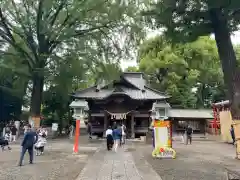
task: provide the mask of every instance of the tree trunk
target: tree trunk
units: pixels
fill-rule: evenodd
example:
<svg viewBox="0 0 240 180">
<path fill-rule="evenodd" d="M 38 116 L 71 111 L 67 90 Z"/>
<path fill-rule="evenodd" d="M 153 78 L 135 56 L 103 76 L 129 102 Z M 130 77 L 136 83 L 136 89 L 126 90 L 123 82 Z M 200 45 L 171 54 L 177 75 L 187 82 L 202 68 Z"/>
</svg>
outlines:
<svg viewBox="0 0 240 180">
<path fill-rule="evenodd" d="M 44 77 L 37 75 L 36 74 L 33 78 L 33 85 L 31 97 L 31 102 L 30 113 L 32 117 L 40 117 L 41 111 L 42 96 L 44 83 Z"/>
<path fill-rule="evenodd" d="M 210 11 L 210 15 L 215 36 L 215 38 L 222 66 L 222 68 L 224 76 L 224 81 L 228 91 L 228 98 L 230 102 L 232 105 L 231 109 L 234 113 L 232 114 L 234 117 L 236 112 L 240 112 L 238 107 L 235 105 L 240 104 L 239 98 L 236 98 L 236 95 L 240 94 L 239 88 L 235 88 L 235 83 L 239 84 L 239 80 L 237 83 L 234 79 L 238 72 L 236 56 L 234 50 L 231 40 L 230 35 L 230 31 L 229 29 L 227 20 L 223 13 L 222 13 L 220 9 L 214 9 Z"/>
</svg>

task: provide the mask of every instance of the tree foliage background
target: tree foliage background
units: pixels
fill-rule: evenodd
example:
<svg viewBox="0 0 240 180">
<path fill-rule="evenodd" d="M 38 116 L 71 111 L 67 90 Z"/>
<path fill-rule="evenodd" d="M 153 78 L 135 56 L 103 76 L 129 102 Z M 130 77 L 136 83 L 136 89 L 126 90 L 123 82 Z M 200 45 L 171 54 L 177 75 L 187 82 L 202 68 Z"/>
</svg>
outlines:
<svg viewBox="0 0 240 180">
<path fill-rule="evenodd" d="M 219 57 L 220 59 L 225 84 L 227 88 L 227 97 L 232 105 L 231 109 L 233 117 L 240 118 L 240 83 L 239 79 L 240 75 L 240 70 L 237 64 L 237 60 L 233 45 L 230 36 L 232 32 L 239 30 L 240 19 L 239 15 L 240 1 L 236 0 L 217 0 L 219 1 L 211 0 L 160 0 L 154 2 L 144 14 L 148 22 L 155 27 L 161 27 L 165 35 L 173 41 L 171 42 L 184 42 L 195 41 L 198 37 L 214 34 Z"/>
<path fill-rule="evenodd" d="M 68 111 L 69 95 L 78 88 L 82 88 L 93 84 L 102 79 L 110 79 L 114 77 L 114 73 L 120 72 L 119 64 L 119 60 L 125 57 L 130 57 L 129 49 L 134 49 L 144 34 L 142 30 L 140 11 L 138 5 L 144 4 L 144 1 L 130 1 L 126 4 L 121 1 L 110 0 L 110 1 L 101 0 L 97 1 L 93 0 L 71 0 L 73 1 L 59 0 L 2 0 L 0 6 L 0 40 L 1 44 L 0 53 L 3 60 L 0 65 L 4 72 L 10 73 L 10 77 L 15 79 L 20 78 L 24 83 L 24 87 L 20 88 L 24 94 L 19 95 L 20 99 L 24 99 L 23 96 L 28 100 L 28 105 L 30 106 L 31 116 L 39 116 L 43 110 L 49 108 L 45 112 L 58 113 L 58 120 L 65 116 L 62 110 Z M 1 89 L 11 94 L 15 88 L 10 88 L 6 83 L 1 85 Z M 15 83 L 21 82 L 19 80 L 11 81 L 11 86 Z"/>
<path fill-rule="evenodd" d="M 157 1 L 152 5 L 151 1 L 141 0 L 131 0 L 127 1 L 117 0 L 70 0 L 1 0 L 0 7 L 0 102 L 1 109 L 5 108 L 5 114 L 1 111 L 1 119 L 20 118 L 22 105 L 30 106 L 31 116 L 38 116 L 42 114 L 46 120 L 57 121 L 63 124 L 71 118 L 69 105 L 71 101 L 70 94 L 77 89 L 85 88 L 94 84 L 100 84 L 118 78 L 121 71 L 120 60 L 134 59 L 136 48 L 138 52 L 138 67 L 128 67 L 127 72 L 144 71 L 151 86 L 161 91 L 165 91 L 173 97 L 169 101 L 174 107 L 189 108 L 201 108 L 210 107 L 211 103 L 225 99 L 227 93 L 233 101 L 238 89 L 234 88 L 234 78 L 238 71 L 238 59 L 240 59 L 240 51 L 238 46 L 234 47 L 231 42 L 230 34 L 238 29 L 240 3 L 236 0 L 228 1 L 222 0 L 218 1 L 212 0 L 165 0 Z M 146 24 L 142 21 L 143 17 L 152 28 L 161 28 L 163 35 L 144 41 L 138 49 L 139 43 L 145 38 Z M 215 41 L 207 36 L 213 33 L 215 37 Z M 149 9 L 142 14 L 145 9 Z"/>
<path fill-rule="evenodd" d="M 112 0 L 108 1 L 102 0 L 97 1 L 93 0 L 74 0 L 70 1 L 62 0 L 10 0 L 2 0 L 0 7 L 0 39 L 6 48 L 1 49 L 2 55 L 7 55 L 6 49 L 10 48 L 14 50 L 11 53 L 12 57 L 20 57 L 24 62 L 27 68 L 26 72 L 29 74 L 29 80 L 32 84 L 31 91 L 31 101 L 30 110 L 32 116 L 39 116 L 41 107 L 43 89 L 48 77 L 57 73 L 53 67 L 57 67 L 60 64 L 64 63 L 64 58 L 75 54 L 78 59 L 88 67 L 92 66 L 92 64 L 97 57 L 101 57 L 107 60 L 117 54 L 119 58 L 127 54 L 129 48 L 141 39 L 141 28 L 139 19 L 140 15 L 137 5 L 141 5 L 143 1 L 130 1 L 126 4 L 121 1 L 116 1 Z M 121 38 L 121 43 L 118 42 Z"/>
<path fill-rule="evenodd" d="M 145 73 L 147 76 L 148 81 L 152 87 L 164 92 L 167 92 L 171 97 L 170 102 L 172 106 L 184 108 L 203 108 L 210 107 L 213 102 L 219 101 L 225 99 L 225 95 L 223 83 L 223 77 L 215 41 L 209 37 L 202 37 L 191 43 L 179 43 L 174 45 L 164 36 L 158 36 L 144 42 L 140 47 L 139 54 L 139 70 Z"/>
</svg>

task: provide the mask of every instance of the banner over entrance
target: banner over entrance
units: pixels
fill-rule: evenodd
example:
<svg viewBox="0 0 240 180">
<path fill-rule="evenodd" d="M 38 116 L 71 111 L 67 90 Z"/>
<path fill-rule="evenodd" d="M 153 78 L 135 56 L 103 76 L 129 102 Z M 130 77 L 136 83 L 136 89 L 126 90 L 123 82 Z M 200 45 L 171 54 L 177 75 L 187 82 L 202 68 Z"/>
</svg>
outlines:
<svg viewBox="0 0 240 180">
<path fill-rule="evenodd" d="M 124 113 L 112 113 L 106 110 L 107 113 L 111 115 L 111 119 L 114 120 L 125 120 L 127 116 L 130 112 L 133 112 L 131 111 Z"/>
</svg>

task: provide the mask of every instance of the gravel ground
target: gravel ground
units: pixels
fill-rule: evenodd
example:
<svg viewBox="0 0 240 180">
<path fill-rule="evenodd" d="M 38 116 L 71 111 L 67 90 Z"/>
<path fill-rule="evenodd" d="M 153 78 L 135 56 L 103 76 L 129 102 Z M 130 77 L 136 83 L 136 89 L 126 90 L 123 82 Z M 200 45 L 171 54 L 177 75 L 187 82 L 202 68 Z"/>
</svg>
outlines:
<svg viewBox="0 0 240 180">
<path fill-rule="evenodd" d="M 26 152 L 24 166 L 20 167 L 17 166 L 18 160 L 19 160 L 20 150 L 19 144 L 12 145 L 12 151 L 8 151 L 0 152 L 0 180 L 75 180 L 85 165 L 88 158 L 92 156 L 99 146 L 101 142 L 97 142 L 91 141 L 90 143 L 84 137 L 80 139 L 79 151 L 79 155 L 73 155 L 72 152 L 73 145 L 72 142 L 66 139 L 60 140 L 49 141 L 43 156 L 34 157 L 34 164 L 29 166 L 28 161 L 29 158 Z"/>
<path fill-rule="evenodd" d="M 209 180 L 213 179 L 222 180 L 226 180 L 226 168 L 232 169 L 237 172 L 240 172 L 240 161 L 234 159 L 235 155 L 234 148 L 230 145 L 223 144 L 221 143 L 200 141 L 198 142 L 193 142 L 194 144 L 187 146 L 177 142 L 174 143 L 174 148 L 177 153 L 177 158 L 173 160 L 174 159 L 153 159 L 151 156 L 152 147 L 149 145 L 138 145 L 136 153 L 133 153 L 135 160 L 136 164 L 140 163 L 145 159 L 161 177 L 164 180 Z"/>
</svg>

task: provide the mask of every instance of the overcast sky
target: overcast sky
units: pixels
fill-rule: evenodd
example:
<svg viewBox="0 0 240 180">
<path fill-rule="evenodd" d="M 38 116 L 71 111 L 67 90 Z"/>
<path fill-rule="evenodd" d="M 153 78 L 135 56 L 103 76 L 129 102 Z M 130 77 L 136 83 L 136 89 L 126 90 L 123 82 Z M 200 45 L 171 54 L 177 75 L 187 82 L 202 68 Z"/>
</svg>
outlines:
<svg viewBox="0 0 240 180">
<path fill-rule="evenodd" d="M 123 70 L 130 66 L 136 66 L 137 64 L 136 60 L 132 60 L 134 61 L 122 61 L 121 63 L 121 67 Z M 232 35 L 232 42 L 235 44 L 240 44 L 240 31 L 238 31 L 233 34 L 235 35 Z M 155 36 L 159 34 L 160 34 L 159 30 L 157 31 L 150 31 L 147 36 L 147 38 L 150 38 Z M 214 39 L 214 36 L 213 37 Z"/>
</svg>

